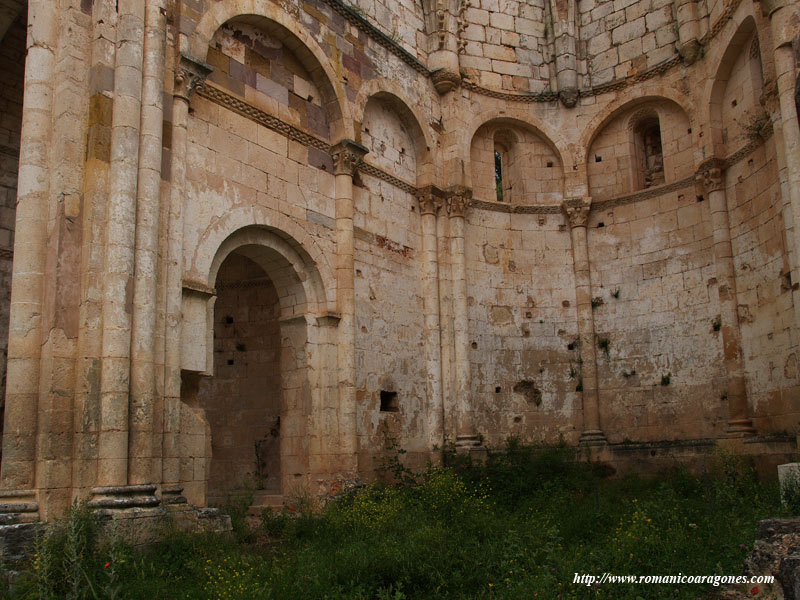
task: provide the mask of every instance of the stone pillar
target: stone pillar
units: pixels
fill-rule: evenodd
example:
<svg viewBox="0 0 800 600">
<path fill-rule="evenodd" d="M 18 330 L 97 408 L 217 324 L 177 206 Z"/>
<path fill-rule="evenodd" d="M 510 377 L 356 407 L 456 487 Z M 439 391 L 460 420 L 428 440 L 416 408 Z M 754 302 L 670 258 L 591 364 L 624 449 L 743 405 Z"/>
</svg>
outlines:
<svg viewBox="0 0 800 600">
<path fill-rule="evenodd" d="M 162 500 L 165 504 L 186 500 L 181 496 L 180 477 L 180 457 L 181 347 L 183 248 L 183 208 L 184 204 L 189 100 L 194 89 L 203 82 L 212 69 L 200 61 L 182 55 L 175 72 L 172 106 L 171 152 L 169 212 L 166 286 L 164 414 L 163 418 L 162 461 Z"/>
<path fill-rule="evenodd" d="M 338 343 L 337 347 L 338 365 L 338 439 L 332 447 L 329 440 L 325 445 L 326 451 L 340 453 L 340 468 L 354 476 L 357 466 L 357 413 L 355 389 L 356 374 L 355 351 L 355 294 L 354 239 L 353 220 L 354 214 L 353 177 L 368 149 L 351 140 L 345 138 L 330 149 L 334 164 L 336 207 L 336 273 L 338 308 L 341 317 L 338 327 Z"/>
<path fill-rule="evenodd" d="M 480 446 L 480 439 L 475 429 L 469 356 L 469 334 L 466 269 L 465 242 L 466 216 L 472 196 L 471 190 L 461 186 L 455 186 L 448 191 L 447 208 L 450 224 L 450 238 L 454 341 L 454 374 L 455 380 L 452 390 L 455 395 L 456 449 L 460 452 L 468 452 Z"/>
<path fill-rule="evenodd" d="M 697 0 L 674 0 L 675 10 L 677 17 L 679 42 L 678 43 L 678 52 L 686 63 L 690 65 L 694 63 L 700 56 L 699 27 Z"/>
<path fill-rule="evenodd" d="M 796 286 L 800 281 L 800 231 L 797 226 L 800 222 L 800 129 L 795 99 L 795 93 L 797 82 L 797 66 L 792 47 L 792 41 L 800 35 L 800 8 L 796 3 L 785 0 L 761 0 L 762 13 L 770 19 L 779 111 L 779 117 L 773 121 L 779 169 L 779 176 L 784 197 L 789 199 L 794 227 L 787 226 L 787 231 L 793 232 L 788 236 L 793 257 L 792 266 L 792 283 Z M 793 289 L 793 293 L 796 319 L 800 320 L 800 289 Z"/>
<path fill-rule="evenodd" d="M 140 2 L 125 2 L 119 4 L 111 143 L 110 181 L 106 230 L 106 248 L 102 311 L 103 323 L 97 482 L 102 486 L 123 486 L 127 484 L 129 386 L 130 382 L 131 318 L 129 295 L 133 284 L 136 206 L 142 81 L 142 59 L 144 28 L 144 5 Z"/>
<path fill-rule="evenodd" d="M 35 495 L 36 445 L 41 347 L 42 339 L 41 318 L 43 306 L 47 236 L 48 200 L 50 181 L 49 153 L 50 149 L 53 105 L 52 85 L 58 41 L 58 6 L 47 0 L 28 0 L 29 23 L 24 86 L 24 99 L 19 170 L 9 335 L 6 396 L 0 498 L 4 504 L 17 506 L 2 511 L 36 516 L 38 508 Z"/>
<path fill-rule="evenodd" d="M 444 448 L 444 413 L 442 379 L 441 342 L 439 295 L 439 280 L 437 226 L 437 215 L 443 204 L 444 192 L 434 186 L 428 186 L 420 190 L 419 200 L 422 240 L 422 282 L 425 356 L 427 369 L 426 394 L 428 401 L 427 416 L 428 438 L 431 449 L 435 446 Z"/>
<path fill-rule="evenodd" d="M 461 81 L 459 58 L 459 52 L 462 52 L 460 37 L 465 26 L 464 19 L 464 12 L 466 8 L 466 0 L 435 0 L 434 33 L 428 61 L 432 81 L 437 91 L 443 95 L 459 86 Z"/>
<path fill-rule="evenodd" d="M 166 19 L 165 0 L 149 0 L 146 5 L 145 24 L 143 89 L 136 218 L 135 273 L 133 299 L 130 403 L 129 418 L 129 459 L 128 484 L 153 484 L 153 434 L 154 404 L 156 393 L 155 368 L 156 286 L 157 282 L 163 124 L 163 89 L 165 66 L 165 33 Z"/>
<path fill-rule="evenodd" d="M 577 104 L 578 96 L 578 83 L 576 53 L 576 5 L 575 0 L 551 0 L 550 7 L 553 24 L 553 40 L 555 52 L 555 65 L 557 89 L 561 102 L 565 107 L 572 108 Z"/>
<path fill-rule="evenodd" d="M 751 436 L 756 433 L 752 423 L 748 416 L 748 407 L 744 371 L 740 328 L 738 321 L 736 281 L 730 234 L 728 210 L 725 189 L 724 164 L 722 160 L 711 158 L 699 166 L 697 178 L 708 198 L 711 212 L 714 243 L 714 253 L 720 309 L 720 315 L 723 349 L 723 361 L 727 377 L 727 393 L 729 408 L 728 437 L 740 437 Z"/>
<path fill-rule="evenodd" d="M 580 438 L 580 444 L 586 446 L 594 446 L 608 443 L 600 427 L 596 352 L 593 313 L 591 301 L 592 297 L 587 234 L 587 225 L 590 207 L 590 199 L 577 197 L 566 199 L 562 207 L 570 226 L 573 255 L 573 264 L 575 280 L 576 308 L 580 345 L 582 394 L 583 406 L 583 431 Z"/>
</svg>

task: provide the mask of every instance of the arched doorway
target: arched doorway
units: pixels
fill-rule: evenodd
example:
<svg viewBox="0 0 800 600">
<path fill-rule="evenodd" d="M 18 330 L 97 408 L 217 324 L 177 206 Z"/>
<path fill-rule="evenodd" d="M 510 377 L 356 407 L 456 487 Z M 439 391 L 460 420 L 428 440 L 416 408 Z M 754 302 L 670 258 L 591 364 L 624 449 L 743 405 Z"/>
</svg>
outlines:
<svg viewBox="0 0 800 600">
<path fill-rule="evenodd" d="M 216 279 L 217 298 L 214 307 L 213 330 L 213 376 L 203 378 L 199 384 L 197 400 L 198 406 L 204 410 L 210 432 L 210 459 L 207 478 L 207 500 L 209 505 L 228 505 L 235 496 L 255 491 L 256 501 L 263 495 L 279 495 L 281 491 L 281 437 L 282 420 L 285 416 L 285 402 L 294 373 L 297 369 L 295 342 L 304 343 L 291 335 L 282 335 L 280 322 L 281 304 L 276 284 L 264 268 L 241 249 L 230 253 L 221 264 Z"/>
</svg>

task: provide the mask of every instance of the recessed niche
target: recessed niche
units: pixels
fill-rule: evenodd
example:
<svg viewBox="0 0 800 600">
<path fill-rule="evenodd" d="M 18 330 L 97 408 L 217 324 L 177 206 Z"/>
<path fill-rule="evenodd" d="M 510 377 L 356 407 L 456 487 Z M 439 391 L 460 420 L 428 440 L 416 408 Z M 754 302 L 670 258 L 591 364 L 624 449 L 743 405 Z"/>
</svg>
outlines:
<svg viewBox="0 0 800 600">
<path fill-rule="evenodd" d="M 399 412 L 399 408 L 398 393 L 392 391 L 380 390 L 380 412 Z"/>
</svg>

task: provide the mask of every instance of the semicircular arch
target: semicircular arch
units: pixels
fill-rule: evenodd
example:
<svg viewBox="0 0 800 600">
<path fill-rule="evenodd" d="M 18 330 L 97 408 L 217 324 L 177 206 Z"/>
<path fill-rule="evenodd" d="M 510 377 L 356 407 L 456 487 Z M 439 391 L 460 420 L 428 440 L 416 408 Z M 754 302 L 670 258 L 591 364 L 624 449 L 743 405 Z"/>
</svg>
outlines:
<svg viewBox="0 0 800 600">
<path fill-rule="evenodd" d="M 246 245 L 255 245 L 270 248 L 281 255 L 285 261 L 284 266 L 290 265 L 302 282 L 310 311 L 319 314 L 336 309 L 336 287 L 334 274 L 323 252 L 310 234 L 298 224 L 273 209 L 251 206 L 234 209 L 213 222 L 200 237 L 196 250 L 187 265 L 187 276 L 211 288 L 214 286 L 218 269 L 225 257 L 237 248 Z"/>
<path fill-rule="evenodd" d="M 266 0 L 240 0 L 236 3 L 220 2 L 212 6 L 202 17 L 189 41 L 190 56 L 203 60 L 207 58 L 209 44 L 217 30 L 226 23 L 235 19 L 244 21 L 254 25 L 267 24 L 269 28 L 276 28 L 283 37 L 282 41 L 306 64 L 321 92 L 325 97 L 326 108 L 329 114 L 332 136 L 334 141 L 346 138 L 353 138 L 353 123 L 346 94 L 342 83 L 336 75 L 328 57 L 316 41 L 303 26 L 275 4 Z"/>
</svg>

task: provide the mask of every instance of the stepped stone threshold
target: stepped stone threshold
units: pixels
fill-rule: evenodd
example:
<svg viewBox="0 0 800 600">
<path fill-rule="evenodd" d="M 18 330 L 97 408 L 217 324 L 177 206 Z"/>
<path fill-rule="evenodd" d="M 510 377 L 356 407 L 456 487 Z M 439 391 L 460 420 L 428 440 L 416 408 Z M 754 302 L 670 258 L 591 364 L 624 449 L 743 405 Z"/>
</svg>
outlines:
<svg viewBox="0 0 800 600">
<path fill-rule="evenodd" d="M 800 12 L 797 0 L 636 1 L 476 0 L 286 0 L 156 0 L 72 3 L 64 8 L 46 0 L 7 0 L 0 9 L 0 397 L 4 398 L 0 479 L 0 527 L 4 557 L 17 556 L 34 524 L 52 522 L 78 498 L 115 519 L 143 522 L 170 515 L 224 530 L 227 521 L 210 510 L 249 490 L 257 490 L 251 514 L 292 497 L 326 498 L 373 477 L 387 446 L 401 447 L 408 468 L 421 468 L 447 445 L 478 460 L 511 437 L 536 444 L 569 444 L 579 459 L 604 462 L 617 473 L 649 472 L 682 464 L 699 471 L 719 452 L 748 457 L 767 478 L 796 456 L 800 414 L 800 133 L 796 100 Z"/>
</svg>

